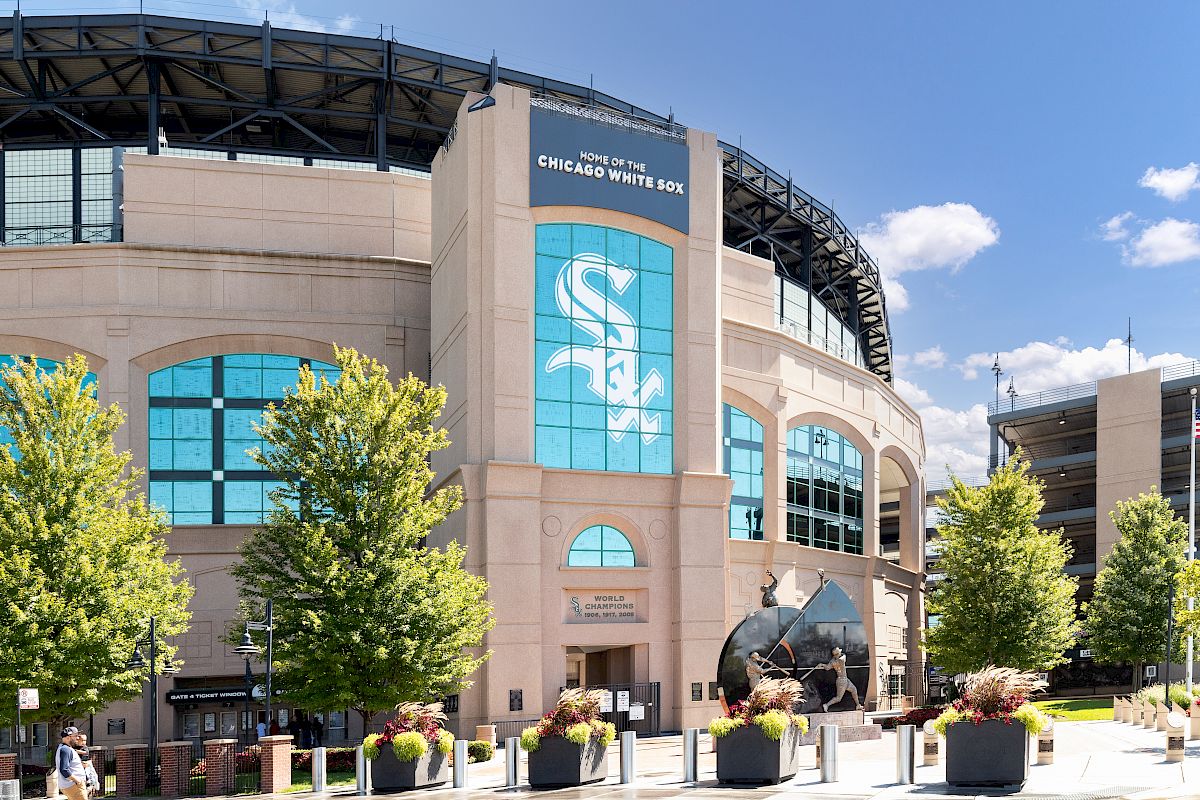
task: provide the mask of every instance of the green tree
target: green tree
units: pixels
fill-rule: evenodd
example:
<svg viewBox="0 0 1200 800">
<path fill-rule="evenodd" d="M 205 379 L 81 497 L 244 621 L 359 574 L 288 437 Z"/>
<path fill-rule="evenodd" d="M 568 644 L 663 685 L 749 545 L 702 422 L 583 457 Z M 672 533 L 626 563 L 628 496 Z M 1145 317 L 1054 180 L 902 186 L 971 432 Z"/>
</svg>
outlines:
<svg viewBox="0 0 1200 800">
<path fill-rule="evenodd" d="M 115 701 L 133 698 L 141 689 L 148 673 L 125 668 L 137 640 L 148 633 L 148 617 L 157 616 L 158 649 L 169 660 L 175 653 L 167 638 L 186 631 L 191 587 L 182 580 L 179 562 L 168 560 L 163 536 L 168 532 L 162 513 L 148 507 L 144 495 L 134 493 L 142 471 L 129 469 L 130 453 L 115 453 L 112 436 L 125 419 L 119 406 L 100 407 L 85 359 L 77 354 L 50 374 L 38 368 L 34 359 L 22 359 L 0 372 L 0 427 L 7 430 L 13 442 L 0 447 L 0 630 L 4 630 L 4 646 L 0 648 L 0 695 L 11 700 L 0 704 L 0 713 L 10 715 L 17 687 L 39 688 L 42 708 L 30 717 L 49 721 L 52 728 L 96 712 Z"/>
<path fill-rule="evenodd" d="M 1029 464 L 1018 455 L 1007 465 L 999 468 L 984 487 L 968 487 L 951 474 L 952 488 L 937 502 L 945 521 L 938 529 L 943 548 L 939 568 L 946 577 L 929 596 L 928 613 L 939 616 L 939 623 L 925 631 L 924 642 L 930 661 L 953 673 L 975 671 L 990 664 L 1028 670 L 1045 670 L 1065 661 L 1063 653 L 1073 642 L 1076 580 L 1062 573 L 1072 551 L 1058 531 L 1041 531 L 1035 524 L 1043 504 L 1040 480 L 1027 474 Z"/>
<path fill-rule="evenodd" d="M 1110 516 L 1120 536 L 1096 577 L 1093 598 L 1084 608 L 1088 646 L 1097 660 L 1106 663 L 1133 662 L 1135 685 L 1140 685 L 1143 664 L 1165 659 L 1169 589 L 1184 564 L 1184 547 L 1188 528 L 1173 512 L 1167 499 L 1153 487 L 1151 492 L 1117 504 Z"/>
<path fill-rule="evenodd" d="M 484 580 L 461 569 L 465 550 L 454 541 L 441 550 L 424 546 L 427 533 L 461 505 L 461 487 L 450 486 L 431 493 L 430 454 L 449 445 L 445 430 L 434 426 L 445 404 L 445 388 L 428 386 L 412 374 L 392 385 L 385 367 L 351 349 L 334 348 L 340 375 L 334 383 L 303 368 L 295 390 L 288 390 L 281 407 L 270 406 L 259 429 L 266 445 L 254 458 L 281 478 L 283 487 L 273 492 L 274 510 L 242 546 L 242 562 L 233 569 L 246 610 L 257 613 L 266 599 L 274 600 L 275 665 L 279 689 L 292 701 L 314 709 L 348 707 L 359 711 L 367 724 L 375 714 L 406 701 L 430 700 L 469 687 L 468 678 L 490 654 L 477 650 L 493 623 Z"/>
</svg>

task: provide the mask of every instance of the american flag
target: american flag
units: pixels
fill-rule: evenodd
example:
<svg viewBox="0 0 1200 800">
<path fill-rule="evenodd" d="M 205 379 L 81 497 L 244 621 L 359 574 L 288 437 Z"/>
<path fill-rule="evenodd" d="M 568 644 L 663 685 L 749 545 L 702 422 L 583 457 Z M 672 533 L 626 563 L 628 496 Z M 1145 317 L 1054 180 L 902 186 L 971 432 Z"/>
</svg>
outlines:
<svg viewBox="0 0 1200 800">
<path fill-rule="evenodd" d="M 1198 408 L 1195 413 L 1194 426 L 1194 438 L 1200 438 L 1200 408 Z"/>
</svg>

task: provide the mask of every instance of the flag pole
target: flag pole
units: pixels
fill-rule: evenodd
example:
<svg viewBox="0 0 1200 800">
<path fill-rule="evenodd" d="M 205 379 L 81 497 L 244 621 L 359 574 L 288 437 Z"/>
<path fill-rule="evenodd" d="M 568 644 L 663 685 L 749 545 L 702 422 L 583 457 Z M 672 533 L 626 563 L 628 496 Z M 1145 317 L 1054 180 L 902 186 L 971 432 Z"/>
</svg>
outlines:
<svg viewBox="0 0 1200 800">
<path fill-rule="evenodd" d="M 1187 560 L 1190 564 L 1194 557 L 1195 543 L 1196 458 L 1196 442 L 1198 430 L 1200 423 L 1197 419 L 1197 390 L 1194 386 L 1190 391 L 1192 432 L 1190 450 L 1189 517 Z M 1193 673 L 1194 641 L 1192 635 L 1188 633 L 1186 649 L 1186 688 L 1190 697 L 1193 687 Z M 1187 602 L 1187 607 L 1190 612 L 1194 609 L 1194 599 L 1189 595 Z"/>
</svg>

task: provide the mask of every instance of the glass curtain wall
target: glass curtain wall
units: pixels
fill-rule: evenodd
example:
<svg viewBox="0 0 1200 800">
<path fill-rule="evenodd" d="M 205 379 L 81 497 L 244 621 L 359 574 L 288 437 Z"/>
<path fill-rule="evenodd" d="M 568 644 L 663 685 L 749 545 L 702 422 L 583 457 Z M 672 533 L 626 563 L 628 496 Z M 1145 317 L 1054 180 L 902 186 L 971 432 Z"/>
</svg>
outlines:
<svg viewBox="0 0 1200 800">
<path fill-rule="evenodd" d="M 824 549 L 863 555 L 863 463 L 861 453 L 846 439 L 830 429 L 818 426 L 800 426 L 788 432 L 787 513 L 786 541 Z"/>
</svg>

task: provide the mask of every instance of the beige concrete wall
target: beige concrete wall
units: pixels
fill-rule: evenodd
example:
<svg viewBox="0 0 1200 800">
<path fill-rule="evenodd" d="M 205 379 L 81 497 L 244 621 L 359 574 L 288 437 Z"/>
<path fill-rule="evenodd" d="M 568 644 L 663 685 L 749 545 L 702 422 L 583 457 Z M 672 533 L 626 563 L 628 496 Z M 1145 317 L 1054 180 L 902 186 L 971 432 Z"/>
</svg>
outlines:
<svg viewBox="0 0 1200 800">
<path fill-rule="evenodd" d="M 395 257 L 423 261 L 430 259 L 430 180 L 406 174 L 185 158 L 126 155 L 124 169 L 124 242 Z"/>
<path fill-rule="evenodd" d="M 1109 515 L 1117 502 L 1126 500 L 1159 484 L 1161 477 L 1162 402 L 1160 369 L 1153 369 L 1102 380 L 1097 382 L 1096 545 L 1097 569 L 1103 567 L 1103 561 L 1119 537 Z"/>
</svg>

